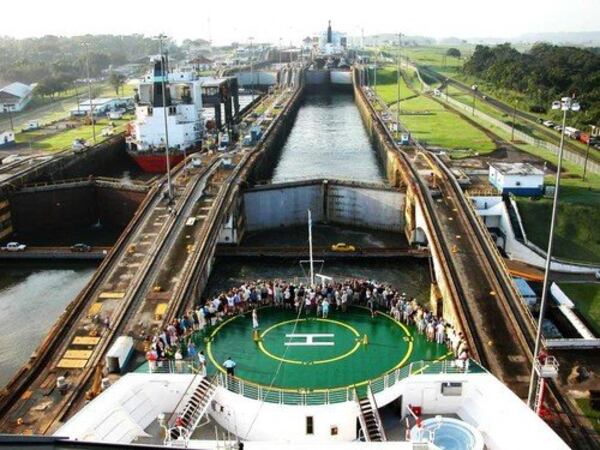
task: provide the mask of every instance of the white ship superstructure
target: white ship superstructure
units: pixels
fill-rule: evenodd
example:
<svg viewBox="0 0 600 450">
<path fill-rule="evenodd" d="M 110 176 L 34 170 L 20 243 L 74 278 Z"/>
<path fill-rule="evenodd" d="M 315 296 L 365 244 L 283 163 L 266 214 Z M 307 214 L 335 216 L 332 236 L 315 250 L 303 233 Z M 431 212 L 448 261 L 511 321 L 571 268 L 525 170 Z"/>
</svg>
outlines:
<svg viewBox="0 0 600 450">
<path fill-rule="evenodd" d="M 166 139 L 165 124 L 165 107 L 168 133 L 169 152 L 173 163 L 178 163 L 183 156 L 184 149 L 190 151 L 200 148 L 203 133 L 202 98 L 201 81 L 192 69 L 177 69 L 169 73 L 166 58 L 152 57 L 153 71 L 144 78 L 140 84 L 136 96 L 136 116 L 128 141 L 130 154 L 143 169 L 150 172 L 164 171 Z M 166 90 L 163 95 L 163 85 Z"/>
</svg>

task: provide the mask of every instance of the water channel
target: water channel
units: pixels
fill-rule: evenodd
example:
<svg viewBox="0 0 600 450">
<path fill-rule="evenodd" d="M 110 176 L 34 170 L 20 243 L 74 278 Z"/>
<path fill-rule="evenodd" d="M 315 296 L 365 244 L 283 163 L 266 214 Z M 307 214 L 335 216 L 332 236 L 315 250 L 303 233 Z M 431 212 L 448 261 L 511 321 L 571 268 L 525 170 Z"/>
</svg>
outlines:
<svg viewBox="0 0 600 450">
<path fill-rule="evenodd" d="M 351 94 L 329 94 L 307 95 L 284 147 L 273 177 L 274 182 L 303 178 L 343 178 L 352 180 L 383 183 L 382 170 Z M 24 364 L 67 305 L 85 285 L 95 270 L 95 264 L 67 264 L 48 262 L 32 264 L 10 262 L 0 267 L 0 346 L 0 385 L 6 383 L 18 368 Z M 389 262 L 325 262 L 321 271 L 339 279 L 358 277 L 385 281 L 423 300 L 427 299 L 429 286 L 429 270 L 425 261 L 407 260 Z M 232 260 L 219 259 L 210 280 L 208 290 L 225 289 L 238 285 L 247 279 L 270 278 L 302 279 L 304 272 L 298 261 Z M 378 246 L 397 245 L 404 239 L 402 235 L 341 227 L 320 225 L 314 230 L 317 241 L 323 245 L 333 242 L 354 242 L 360 245 Z M 305 227 L 298 227 L 285 233 L 277 230 L 247 236 L 252 245 L 268 244 L 276 241 L 278 245 L 300 245 L 305 243 Z"/>
</svg>

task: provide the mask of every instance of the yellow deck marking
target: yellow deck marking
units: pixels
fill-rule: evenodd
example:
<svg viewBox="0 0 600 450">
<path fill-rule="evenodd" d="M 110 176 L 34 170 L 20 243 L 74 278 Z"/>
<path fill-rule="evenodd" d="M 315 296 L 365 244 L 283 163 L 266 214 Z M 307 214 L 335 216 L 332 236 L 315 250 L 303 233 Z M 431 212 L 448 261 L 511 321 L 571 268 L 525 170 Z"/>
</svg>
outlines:
<svg viewBox="0 0 600 450">
<path fill-rule="evenodd" d="M 73 343 L 75 345 L 88 345 L 90 346 L 97 345 L 100 340 L 100 338 L 98 337 L 82 336 L 78 336 L 74 338 Z"/>
<path fill-rule="evenodd" d="M 64 355 L 65 360 L 66 359 L 85 359 L 85 360 L 89 359 L 92 354 L 92 350 L 67 350 Z"/>
<path fill-rule="evenodd" d="M 100 293 L 100 294 L 98 298 L 101 299 L 120 299 L 124 298 L 125 294 L 125 292 L 114 292 L 107 291 Z"/>
<path fill-rule="evenodd" d="M 58 368 L 69 369 L 83 369 L 86 365 L 88 361 L 87 359 L 70 359 L 64 358 L 59 361 L 57 365 Z"/>
<path fill-rule="evenodd" d="M 98 302 L 95 302 L 90 308 L 88 312 L 88 317 L 92 317 L 98 314 L 102 309 L 102 303 Z"/>
<path fill-rule="evenodd" d="M 166 312 L 168 304 L 166 303 L 161 303 L 156 306 L 154 313 L 155 319 L 156 320 L 162 320 L 162 318 Z"/>
</svg>

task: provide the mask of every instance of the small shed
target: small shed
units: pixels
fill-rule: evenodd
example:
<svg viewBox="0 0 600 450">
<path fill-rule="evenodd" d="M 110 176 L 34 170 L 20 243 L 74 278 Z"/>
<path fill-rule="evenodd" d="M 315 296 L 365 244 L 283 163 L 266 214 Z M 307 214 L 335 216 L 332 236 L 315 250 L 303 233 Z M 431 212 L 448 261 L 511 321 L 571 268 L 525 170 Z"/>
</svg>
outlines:
<svg viewBox="0 0 600 450">
<path fill-rule="evenodd" d="M 511 193 L 520 196 L 539 196 L 543 195 L 544 189 L 544 172 L 529 163 L 501 163 L 495 162 L 490 164 L 489 169 L 489 180 L 491 184 L 503 194 Z"/>
<path fill-rule="evenodd" d="M 132 337 L 128 336 L 119 336 L 106 355 L 106 366 L 109 372 L 123 372 L 134 350 L 134 342 Z"/>
<path fill-rule="evenodd" d="M 5 130 L 7 131 L 0 130 L 0 148 L 9 146 L 14 144 L 15 140 L 15 136 L 14 132 L 10 130 Z"/>
</svg>

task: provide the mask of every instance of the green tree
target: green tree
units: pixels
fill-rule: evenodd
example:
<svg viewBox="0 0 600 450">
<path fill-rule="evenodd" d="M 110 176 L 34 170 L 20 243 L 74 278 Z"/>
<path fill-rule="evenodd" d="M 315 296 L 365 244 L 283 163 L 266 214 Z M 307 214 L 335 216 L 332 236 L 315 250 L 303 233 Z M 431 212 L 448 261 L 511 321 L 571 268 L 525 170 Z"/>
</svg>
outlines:
<svg viewBox="0 0 600 450">
<path fill-rule="evenodd" d="M 446 53 L 446 55 L 450 57 L 454 57 L 460 59 L 461 57 L 461 53 L 459 49 L 455 48 L 449 48 Z"/>
<path fill-rule="evenodd" d="M 114 71 L 110 73 L 109 80 L 110 85 L 115 89 L 115 92 L 118 97 L 119 94 L 119 90 L 123 85 L 125 83 L 126 77 L 122 74 Z"/>
</svg>

